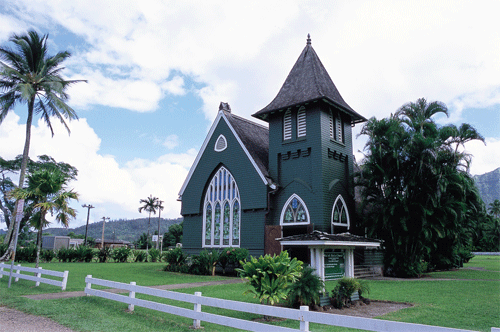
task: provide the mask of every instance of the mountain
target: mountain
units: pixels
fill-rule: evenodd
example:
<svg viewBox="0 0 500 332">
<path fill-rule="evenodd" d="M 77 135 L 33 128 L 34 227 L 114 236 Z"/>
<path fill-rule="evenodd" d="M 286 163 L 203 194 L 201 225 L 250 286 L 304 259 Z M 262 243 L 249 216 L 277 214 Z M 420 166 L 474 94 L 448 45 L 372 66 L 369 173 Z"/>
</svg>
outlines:
<svg viewBox="0 0 500 332">
<path fill-rule="evenodd" d="M 473 178 L 479 191 L 482 198 L 487 208 L 494 200 L 499 199 L 500 201 L 500 167 L 492 171 L 481 175 L 477 175 L 473 176 Z"/>
<path fill-rule="evenodd" d="M 148 218 L 126 220 L 122 219 L 109 221 L 104 224 L 104 238 L 107 239 L 122 240 L 132 242 L 137 240 L 142 233 L 147 233 L 148 223 Z M 84 225 L 76 228 L 48 228 L 43 230 L 44 235 L 46 234 L 50 234 L 58 236 L 66 236 L 68 233 L 73 232 L 77 235 L 84 235 L 86 226 Z M 101 220 L 88 225 L 88 229 L 87 236 L 96 239 L 100 239 L 102 235 L 103 224 Z M 181 223 L 183 219 L 182 218 L 172 219 L 163 219 L 162 217 L 160 224 L 160 234 L 164 234 L 171 225 Z M 151 217 L 151 220 L 149 230 L 150 234 L 154 234 L 158 229 L 158 218 Z"/>
</svg>

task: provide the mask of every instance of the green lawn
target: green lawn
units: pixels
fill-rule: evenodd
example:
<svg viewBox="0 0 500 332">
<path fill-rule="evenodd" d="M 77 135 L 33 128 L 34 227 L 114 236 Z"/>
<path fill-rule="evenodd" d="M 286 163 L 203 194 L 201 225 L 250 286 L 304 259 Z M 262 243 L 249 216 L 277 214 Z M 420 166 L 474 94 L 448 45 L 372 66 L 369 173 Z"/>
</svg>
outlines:
<svg viewBox="0 0 500 332">
<path fill-rule="evenodd" d="M 391 313 L 379 318 L 391 320 L 483 331 L 489 331 L 493 325 L 500 328 L 500 256 L 476 256 L 462 270 L 432 273 L 429 277 L 422 279 L 402 280 L 375 280 L 369 281 L 371 291 L 368 298 L 413 303 L 414 307 Z M 0 305 L 4 305 L 33 314 L 46 316 L 77 331 L 132 331 L 136 330 L 161 331 L 189 331 L 192 320 L 137 307 L 132 314 L 126 311 L 128 305 L 94 297 L 83 297 L 53 300 L 29 300 L 20 295 L 54 292 L 61 291 L 57 287 L 43 284 L 39 287 L 34 287 L 34 282 L 21 280 L 7 289 L 8 278 L 4 276 L 0 281 Z M 123 282 L 136 281 L 138 285 L 156 285 L 216 280 L 224 277 L 196 276 L 171 273 L 162 271 L 164 263 L 52 263 L 41 265 L 45 268 L 55 270 L 69 270 L 68 291 L 83 290 L 85 286 L 84 277 L 90 273 L 93 277 Z M 251 295 L 241 295 L 248 287 L 244 284 L 227 285 L 182 289 L 178 291 L 193 294 L 196 290 L 207 296 L 258 303 Z M 258 318 L 254 315 L 204 307 L 203 310 L 245 319 Z M 311 324 L 311 331 L 351 331 L 347 329 Z M 234 331 L 232 329 L 201 322 L 206 331 Z M 298 328 L 298 321 L 283 321 L 278 325 Z M 327 282 L 327 290 L 332 291 L 335 282 Z M 176 305 L 192 309 L 192 304 L 178 303 Z M 455 279 L 453 280 L 438 280 L 437 278 Z M 170 301 L 164 300 L 160 302 L 173 303 Z"/>
</svg>

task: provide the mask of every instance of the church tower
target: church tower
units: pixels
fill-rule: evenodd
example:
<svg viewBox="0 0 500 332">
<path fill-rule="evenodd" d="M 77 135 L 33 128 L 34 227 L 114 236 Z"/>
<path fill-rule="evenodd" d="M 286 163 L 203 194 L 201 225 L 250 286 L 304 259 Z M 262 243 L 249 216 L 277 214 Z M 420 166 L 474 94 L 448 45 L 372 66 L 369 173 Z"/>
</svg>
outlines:
<svg viewBox="0 0 500 332">
<path fill-rule="evenodd" d="M 282 236 L 306 233 L 317 230 L 329 233 L 341 233 L 349 230 L 350 218 L 354 209 L 353 190 L 351 182 L 353 167 L 352 126 L 367 120 L 353 110 L 343 99 L 313 48 L 309 34 L 307 43 L 278 93 L 272 102 L 252 116 L 269 123 L 269 175 L 279 187 L 270 194 L 272 210 L 265 221 L 269 225 L 281 226 Z"/>
</svg>

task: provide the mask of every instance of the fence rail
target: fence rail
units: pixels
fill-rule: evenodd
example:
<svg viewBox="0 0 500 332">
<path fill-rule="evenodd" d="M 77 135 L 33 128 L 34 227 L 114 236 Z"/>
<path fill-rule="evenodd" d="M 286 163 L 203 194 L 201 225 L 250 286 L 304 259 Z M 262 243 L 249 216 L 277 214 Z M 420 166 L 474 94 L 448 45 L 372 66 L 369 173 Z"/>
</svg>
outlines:
<svg viewBox="0 0 500 332">
<path fill-rule="evenodd" d="M 69 271 L 62 272 L 43 269 L 40 267 L 36 268 L 24 267 L 19 264 L 13 268 L 12 275 L 15 279 L 16 283 L 20 278 L 26 280 L 35 281 L 37 287 L 42 283 L 44 283 L 56 286 L 61 287 L 63 291 L 66 289 L 67 282 Z M 11 266 L 0 262 L 0 279 L 5 275 L 10 275 Z M 62 278 L 62 281 L 47 278 L 43 278 L 42 275 L 48 275 Z M 21 274 L 21 271 L 31 273 L 35 274 L 33 275 Z M 9 271 L 5 271 L 6 268 Z"/>
<path fill-rule="evenodd" d="M 470 330 L 457 329 L 442 327 L 374 319 L 308 311 L 308 306 L 303 306 L 300 310 L 220 299 L 201 296 L 201 292 L 196 292 L 195 295 L 187 294 L 141 286 L 137 286 L 134 281 L 129 284 L 94 278 L 90 274 L 85 278 L 86 285 L 85 292 L 88 296 L 93 295 L 128 304 L 129 310 L 134 311 L 134 305 L 193 319 L 194 328 L 199 328 L 202 321 L 250 331 L 309 331 L 309 322 L 333 326 L 347 327 L 372 331 L 391 332 L 409 331 L 434 332 L 470 332 Z M 203 305 L 218 308 L 295 320 L 300 322 L 300 330 L 271 325 L 203 312 L 201 310 Z M 136 293 L 185 302 L 194 304 L 193 310 L 135 298 Z M 121 289 L 129 292 L 128 296 L 108 292 L 104 290 L 92 289 L 92 284 L 102 286 Z"/>
</svg>

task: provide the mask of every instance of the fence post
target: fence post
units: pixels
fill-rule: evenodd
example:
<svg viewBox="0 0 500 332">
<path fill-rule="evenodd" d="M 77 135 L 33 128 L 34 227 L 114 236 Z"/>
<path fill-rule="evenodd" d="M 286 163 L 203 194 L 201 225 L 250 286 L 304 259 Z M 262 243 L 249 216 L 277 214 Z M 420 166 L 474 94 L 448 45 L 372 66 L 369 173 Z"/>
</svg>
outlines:
<svg viewBox="0 0 500 332">
<path fill-rule="evenodd" d="M 201 327 L 200 322 L 201 321 L 196 319 L 194 320 L 193 321 L 193 326 L 195 329 L 199 329 Z M 194 306 L 194 311 L 197 312 L 201 312 L 201 303 L 195 303 Z M 201 298 L 202 293 L 200 292 L 195 292 L 194 295 L 196 296 L 200 296 Z"/>
<path fill-rule="evenodd" d="M 62 286 L 62 290 L 64 291 L 66 289 L 68 277 L 69 271 L 67 270 L 65 270 L 63 275 Z"/>
<path fill-rule="evenodd" d="M 38 279 L 42 277 L 41 276 L 42 272 L 41 274 L 42 267 L 38 267 L 39 273 L 38 271 L 35 275 L 37 279 L 38 277 Z M 35 287 L 36 286 L 37 288 L 40 284 L 40 280 L 37 280 L 36 283 Z"/>
<path fill-rule="evenodd" d="M 309 322 L 307 321 L 305 321 L 304 317 L 301 312 L 300 321 L 300 331 L 309 331 Z M 300 306 L 300 311 L 309 311 L 309 306 Z"/>
<path fill-rule="evenodd" d="M 129 298 L 133 299 L 134 297 L 135 299 L 135 291 L 131 291 L 133 290 L 129 291 Z M 129 304 L 128 309 L 130 311 L 134 311 L 134 306 L 133 304 Z M 136 286 L 136 282 L 130 282 L 131 287 L 132 286 Z"/>
<path fill-rule="evenodd" d="M 19 277 L 16 277 L 15 280 L 15 282 L 18 282 L 19 281 Z M 20 274 L 20 270 L 18 270 L 20 269 L 16 270 L 16 274 Z M 22 265 L 20 264 L 16 265 L 19 267 Z"/>
<path fill-rule="evenodd" d="M 3 276 L 3 274 L 4 268 L 3 263 L 0 263 L 0 280 Z"/>
<path fill-rule="evenodd" d="M 90 290 L 91 288 L 91 281 L 88 281 L 86 284 L 86 291 L 87 289 Z M 87 277 L 85 278 L 91 279 L 92 277 L 92 275 L 87 275 Z M 86 296 L 90 296 L 90 294 L 86 294 Z"/>
</svg>

